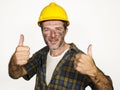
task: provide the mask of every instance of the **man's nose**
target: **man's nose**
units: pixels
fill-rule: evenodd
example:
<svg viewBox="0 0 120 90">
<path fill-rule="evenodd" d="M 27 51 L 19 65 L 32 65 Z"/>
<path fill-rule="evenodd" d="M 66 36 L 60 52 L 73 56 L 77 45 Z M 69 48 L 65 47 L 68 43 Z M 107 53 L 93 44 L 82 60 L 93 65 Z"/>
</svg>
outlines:
<svg viewBox="0 0 120 90">
<path fill-rule="evenodd" d="M 56 36 L 56 32 L 54 31 L 55 30 L 51 31 L 51 35 L 50 33 L 51 37 L 55 37 Z"/>
</svg>

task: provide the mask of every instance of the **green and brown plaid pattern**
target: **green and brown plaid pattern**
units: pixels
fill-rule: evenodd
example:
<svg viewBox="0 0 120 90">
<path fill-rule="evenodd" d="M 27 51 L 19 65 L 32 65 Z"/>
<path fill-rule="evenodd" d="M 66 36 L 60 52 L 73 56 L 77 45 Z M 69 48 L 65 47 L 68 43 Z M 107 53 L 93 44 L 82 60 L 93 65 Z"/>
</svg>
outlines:
<svg viewBox="0 0 120 90">
<path fill-rule="evenodd" d="M 46 60 L 47 54 L 49 50 L 49 48 L 47 46 L 35 53 L 31 59 L 30 57 L 29 63 L 24 66 L 28 73 L 25 77 L 24 75 L 24 79 L 29 80 L 31 78 L 36 74 L 36 81 L 35 90 L 85 90 L 85 87 L 89 85 L 90 85 L 93 90 L 95 89 L 94 84 L 93 84 L 88 76 L 80 74 L 80 73 L 75 70 L 74 69 L 74 64 L 73 66 L 74 59 L 74 55 L 78 53 L 84 53 L 80 50 L 72 43 L 71 45 L 70 43 L 70 48 L 65 54 L 61 60 L 58 64 L 54 71 L 51 81 L 49 84 L 50 85 L 46 85 L 45 79 L 46 75 Z"/>
</svg>

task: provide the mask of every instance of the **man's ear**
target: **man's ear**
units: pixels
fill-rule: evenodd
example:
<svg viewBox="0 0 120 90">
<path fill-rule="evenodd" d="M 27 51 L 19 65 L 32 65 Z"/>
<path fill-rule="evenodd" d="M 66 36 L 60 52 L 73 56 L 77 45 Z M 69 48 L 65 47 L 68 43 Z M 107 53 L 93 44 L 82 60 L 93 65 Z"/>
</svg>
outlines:
<svg viewBox="0 0 120 90">
<path fill-rule="evenodd" d="M 67 34 L 68 30 L 68 28 L 66 28 L 65 32 L 65 36 Z"/>
</svg>

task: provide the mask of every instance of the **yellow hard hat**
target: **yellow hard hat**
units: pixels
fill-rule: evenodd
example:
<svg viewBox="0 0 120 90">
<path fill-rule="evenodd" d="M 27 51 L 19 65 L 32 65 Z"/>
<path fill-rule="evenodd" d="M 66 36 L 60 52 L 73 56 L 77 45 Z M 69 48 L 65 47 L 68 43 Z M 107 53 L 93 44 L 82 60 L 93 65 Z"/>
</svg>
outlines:
<svg viewBox="0 0 120 90">
<path fill-rule="evenodd" d="M 39 17 L 38 24 L 40 27 L 40 22 L 48 20 L 62 20 L 67 22 L 67 27 L 69 24 L 68 17 L 66 11 L 60 6 L 53 2 L 51 3 L 47 6 L 44 8 L 43 9 L 41 12 L 40 16 Z"/>
</svg>

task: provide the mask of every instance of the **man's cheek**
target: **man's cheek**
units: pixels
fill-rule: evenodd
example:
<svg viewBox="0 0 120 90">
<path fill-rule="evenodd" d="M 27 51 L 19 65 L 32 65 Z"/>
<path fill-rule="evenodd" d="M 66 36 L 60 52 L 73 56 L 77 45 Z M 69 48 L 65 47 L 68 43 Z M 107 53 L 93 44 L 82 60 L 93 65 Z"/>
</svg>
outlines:
<svg viewBox="0 0 120 90">
<path fill-rule="evenodd" d="M 63 33 L 61 32 L 58 33 L 59 36 L 63 36 Z"/>
<path fill-rule="evenodd" d="M 47 38 L 48 36 L 48 34 L 43 34 L 44 38 Z"/>
</svg>

